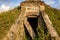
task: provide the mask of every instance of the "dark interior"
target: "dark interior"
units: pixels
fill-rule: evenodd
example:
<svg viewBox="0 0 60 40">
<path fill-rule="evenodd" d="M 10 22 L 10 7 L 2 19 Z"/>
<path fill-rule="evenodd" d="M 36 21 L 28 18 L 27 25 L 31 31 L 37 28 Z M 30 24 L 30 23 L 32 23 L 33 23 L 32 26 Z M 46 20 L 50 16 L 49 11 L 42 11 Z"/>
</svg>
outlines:
<svg viewBox="0 0 60 40">
<path fill-rule="evenodd" d="M 37 17 L 35 18 L 28 18 L 28 20 L 31 26 L 36 34 L 37 36 L 37 32 L 36 29 L 38 25 L 38 18 Z"/>
<path fill-rule="evenodd" d="M 27 20 L 28 20 L 28 21 L 33 29 L 37 37 L 37 32 L 36 29 L 38 25 L 38 17 L 35 18 L 28 18 Z M 28 40 L 32 40 L 32 38 L 30 36 L 27 30 L 26 27 L 25 27 L 25 32 L 28 39 Z M 24 26 L 25 26 L 25 25 Z"/>
</svg>

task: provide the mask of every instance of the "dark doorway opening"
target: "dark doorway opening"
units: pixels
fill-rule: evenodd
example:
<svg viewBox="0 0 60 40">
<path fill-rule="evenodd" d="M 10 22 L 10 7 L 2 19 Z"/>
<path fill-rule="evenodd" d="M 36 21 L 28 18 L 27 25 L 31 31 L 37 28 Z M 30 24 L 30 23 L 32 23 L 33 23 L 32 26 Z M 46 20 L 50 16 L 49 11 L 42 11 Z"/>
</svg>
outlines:
<svg viewBox="0 0 60 40">
<path fill-rule="evenodd" d="M 37 36 L 37 32 L 36 29 L 38 25 L 38 17 L 34 18 L 29 18 L 27 19 L 33 29 Z"/>
<path fill-rule="evenodd" d="M 37 30 L 36 29 L 38 25 L 38 17 L 34 18 L 29 18 L 27 19 L 31 26 L 36 35 L 36 37 L 38 37 Z M 27 30 L 24 24 L 25 29 L 25 33 L 27 38 L 27 40 L 32 40 L 32 39 Z"/>
</svg>

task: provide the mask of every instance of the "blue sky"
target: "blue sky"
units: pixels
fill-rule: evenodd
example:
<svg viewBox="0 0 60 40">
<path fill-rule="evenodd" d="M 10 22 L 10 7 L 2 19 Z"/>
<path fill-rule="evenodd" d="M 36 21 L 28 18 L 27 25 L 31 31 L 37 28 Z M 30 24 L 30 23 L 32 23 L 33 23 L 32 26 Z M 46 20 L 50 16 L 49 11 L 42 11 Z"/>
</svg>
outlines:
<svg viewBox="0 0 60 40">
<path fill-rule="evenodd" d="M 44 2 L 52 7 L 59 9 L 60 9 L 60 0 L 43 0 Z"/>
<path fill-rule="evenodd" d="M 21 2 L 25 0 L 0 0 L 0 11 L 6 11 L 14 8 L 20 5 L 20 1 Z M 41 0 L 43 1 L 47 4 L 51 6 L 52 7 L 60 9 L 60 0 Z"/>
</svg>

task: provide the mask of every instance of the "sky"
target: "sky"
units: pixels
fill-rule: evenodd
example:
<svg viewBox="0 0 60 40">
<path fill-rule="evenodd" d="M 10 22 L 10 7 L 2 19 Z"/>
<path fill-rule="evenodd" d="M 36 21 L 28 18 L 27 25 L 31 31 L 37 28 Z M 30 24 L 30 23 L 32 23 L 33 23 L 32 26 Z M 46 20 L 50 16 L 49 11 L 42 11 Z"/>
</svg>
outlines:
<svg viewBox="0 0 60 40">
<path fill-rule="evenodd" d="M 25 0 L 0 0 L 0 11 L 3 11 L 1 12 L 6 11 L 7 11 L 12 9 L 20 5 L 21 2 Z M 51 6 L 52 7 L 59 9 L 60 9 L 60 0 L 41 0 L 43 1 L 47 4 Z"/>
</svg>

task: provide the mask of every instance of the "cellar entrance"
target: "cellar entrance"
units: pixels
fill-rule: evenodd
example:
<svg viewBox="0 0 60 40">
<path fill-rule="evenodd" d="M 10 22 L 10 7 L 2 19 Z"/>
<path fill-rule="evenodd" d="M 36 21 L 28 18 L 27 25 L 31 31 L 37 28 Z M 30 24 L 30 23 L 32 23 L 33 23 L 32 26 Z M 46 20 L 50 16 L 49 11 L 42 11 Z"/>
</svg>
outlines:
<svg viewBox="0 0 60 40">
<path fill-rule="evenodd" d="M 28 18 L 28 21 L 36 34 L 37 36 L 37 32 L 36 29 L 38 25 L 38 17 L 34 18 Z"/>
</svg>

